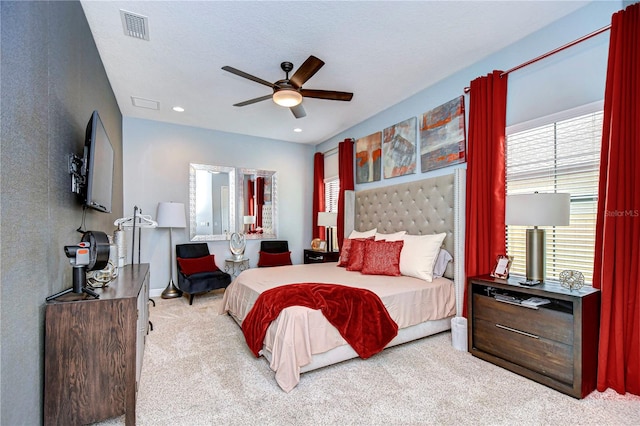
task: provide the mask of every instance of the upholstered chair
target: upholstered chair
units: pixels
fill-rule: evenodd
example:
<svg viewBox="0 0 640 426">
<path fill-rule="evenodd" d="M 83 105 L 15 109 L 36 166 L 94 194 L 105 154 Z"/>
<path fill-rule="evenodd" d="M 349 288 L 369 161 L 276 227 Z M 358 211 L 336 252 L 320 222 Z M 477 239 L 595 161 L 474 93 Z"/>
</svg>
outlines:
<svg viewBox="0 0 640 426">
<path fill-rule="evenodd" d="M 258 267 L 267 267 L 291 265 L 291 253 L 288 248 L 288 241 L 268 240 L 263 240 L 261 243 L 259 256 Z"/>
<path fill-rule="evenodd" d="M 227 273 L 220 270 L 215 263 L 215 257 L 209 253 L 208 243 L 192 243 L 190 244 L 182 244 L 176 245 L 176 253 L 178 280 L 178 286 L 180 290 L 189 295 L 189 304 L 192 305 L 195 294 L 204 293 L 216 289 L 226 288 L 231 282 L 231 276 Z"/>
</svg>

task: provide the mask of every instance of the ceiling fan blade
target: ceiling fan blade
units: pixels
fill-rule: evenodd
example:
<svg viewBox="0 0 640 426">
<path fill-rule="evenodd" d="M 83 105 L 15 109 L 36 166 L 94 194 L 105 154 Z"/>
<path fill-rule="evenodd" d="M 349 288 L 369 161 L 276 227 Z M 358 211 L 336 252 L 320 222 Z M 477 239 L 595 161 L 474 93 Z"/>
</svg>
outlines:
<svg viewBox="0 0 640 426">
<path fill-rule="evenodd" d="M 292 107 L 290 107 L 291 112 L 292 112 L 296 119 L 302 118 L 306 116 L 306 112 L 303 107 L 302 104 L 303 103 L 301 103 L 296 106 Z"/>
<path fill-rule="evenodd" d="M 324 65 L 323 61 L 312 55 L 298 68 L 298 69 L 290 79 L 289 81 L 297 90 L 320 69 Z"/>
<path fill-rule="evenodd" d="M 240 107 L 248 105 L 262 101 L 270 99 L 272 99 L 272 94 L 252 99 L 242 102 L 233 105 L 233 106 L 238 107 Z"/>
<path fill-rule="evenodd" d="M 301 89 L 300 92 L 303 97 L 322 99 L 333 100 L 345 101 L 349 101 L 353 98 L 353 93 L 346 92 L 332 91 L 321 90 Z"/>
<path fill-rule="evenodd" d="M 223 66 L 222 69 L 226 71 L 239 76 L 253 81 L 264 85 L 274 89 L 277 87 L 272 83 L 249 74 L 232 67 L 228 66 Z"/>
</svg>

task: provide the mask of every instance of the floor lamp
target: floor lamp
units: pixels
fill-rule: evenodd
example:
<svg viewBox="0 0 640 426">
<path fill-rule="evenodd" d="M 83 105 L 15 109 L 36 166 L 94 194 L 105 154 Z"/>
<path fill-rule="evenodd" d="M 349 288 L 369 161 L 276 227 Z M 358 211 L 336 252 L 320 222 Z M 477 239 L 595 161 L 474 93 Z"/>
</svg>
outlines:
<svg viewBox="0 0 640 426">
<path fill-rule="evenodd" d="M 545 230 L 537 226 L 566 226 L 570 224 L 570 193 L 540 193 L 536 192 L 532 194 L 524 194 L 510 195 L 506 197 L 505 225 L 513 225 L 534 226 L 526 230 L 526 281 L 544 281 L 546 273 L 545 257 L 546 253 Z"/>
<path fill-rule="evenodd" d="M 173 253 L 172 232 L 173 228 L 186 228 L 185 208 L 183 203 L 167 202 L 159 202 L 157 210 L 157 222 L 159 228 L 170 228 L 170 241 L 169 245 L 170 251 L 170 278 L 169 283 L 165 290 L 162 292 L 161 297 L 165 299 L 180 297 L 182 296 L 182 291 L 175 286 L 173 281 L 174 269 Z"/>
<path fill-rule="evenodd" d="M 318 212 L 318 216 L 317 223 L 318 226 L 323 226 L 326 228 L 327 240 L 327 251 L 331 252 L 334 251 L 334 245 L 332 229 L 334 227 L 337 225 L 337 213 L 331 212 Z"/>
</svg>

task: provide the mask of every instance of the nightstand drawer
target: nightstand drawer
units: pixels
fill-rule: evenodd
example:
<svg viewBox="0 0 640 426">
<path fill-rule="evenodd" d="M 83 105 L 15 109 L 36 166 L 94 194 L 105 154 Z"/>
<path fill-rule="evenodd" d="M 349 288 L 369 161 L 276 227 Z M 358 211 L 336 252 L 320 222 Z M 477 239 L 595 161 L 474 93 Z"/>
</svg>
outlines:
<svg viewBox="0 0 640 426">
<path fill-rule="evenodd" d="M 474 323 L 473 335 L 474 345 L 478 349 L 542 374 L 567 384 L 572 384 L 574 379 L 573 352 L 573 347 L 556 341 L 546 339 L 538 336 L 525 334 L 520 330 L 498 323 L 476 319 Z"/>
<path fill-rule="evenodd" d="M 474 317 L 492 323 L 497 323 L 541 337 L 569 345 L 573 345 L 573 315 L 563 312 L 543 307 L 536 309 L 511 304 L 498 301 L 491 297 L 474 294 Z"/>
<path fill-rule="evenodd" d="M 312 250 L 304 249 L 304 264 L 316 263 L 337 262 L 339 259 L 339 252 L 316 251 Z"/>
<path fill-rule="evenodd" d="M 313 253 L 309 254 L 305 253 L 305 255 L 304 259 L 305 263 L 324 263 L 325 261 L 325 257 L 321 254 L 323 253 L 317 253 L 319 254 Z"/>
</svg>

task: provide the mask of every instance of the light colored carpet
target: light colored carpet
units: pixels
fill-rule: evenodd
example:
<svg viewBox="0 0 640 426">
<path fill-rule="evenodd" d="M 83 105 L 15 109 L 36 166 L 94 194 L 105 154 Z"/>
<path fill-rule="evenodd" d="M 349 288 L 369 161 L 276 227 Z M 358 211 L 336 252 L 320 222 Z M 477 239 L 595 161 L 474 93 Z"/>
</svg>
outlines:
<svg viewBox="0 0 640 426">
<path fill-rule="evenodd" d="M 454 349 L 448 332 L 386 350 L 367 360 L 356 359 L 303 374 L 299 385 L 289 393 L 282 392 L 264 358 L 257 359 L 250 354 L 239 326 L 229 316 L 217 314 L 223 294 L 219 291 L 196 297 L 191 307 L 186 298 L 168 300 L 156 299 L 157 307 L 150 307 L 150 316 L 154 329 L 148 336 L 137 403 L 137 425 L 243 425 L 254 424 L 271 425 L 577 425 L 637 425 L 640 421 L 640 397 L 628 394 L 624 397 L 610 390 L 604 393 L 595 392 L 582 400 L 575 399 Z M 124 424 L 124 417 L 99 423 L 104 426 Z"/>
</svg>

